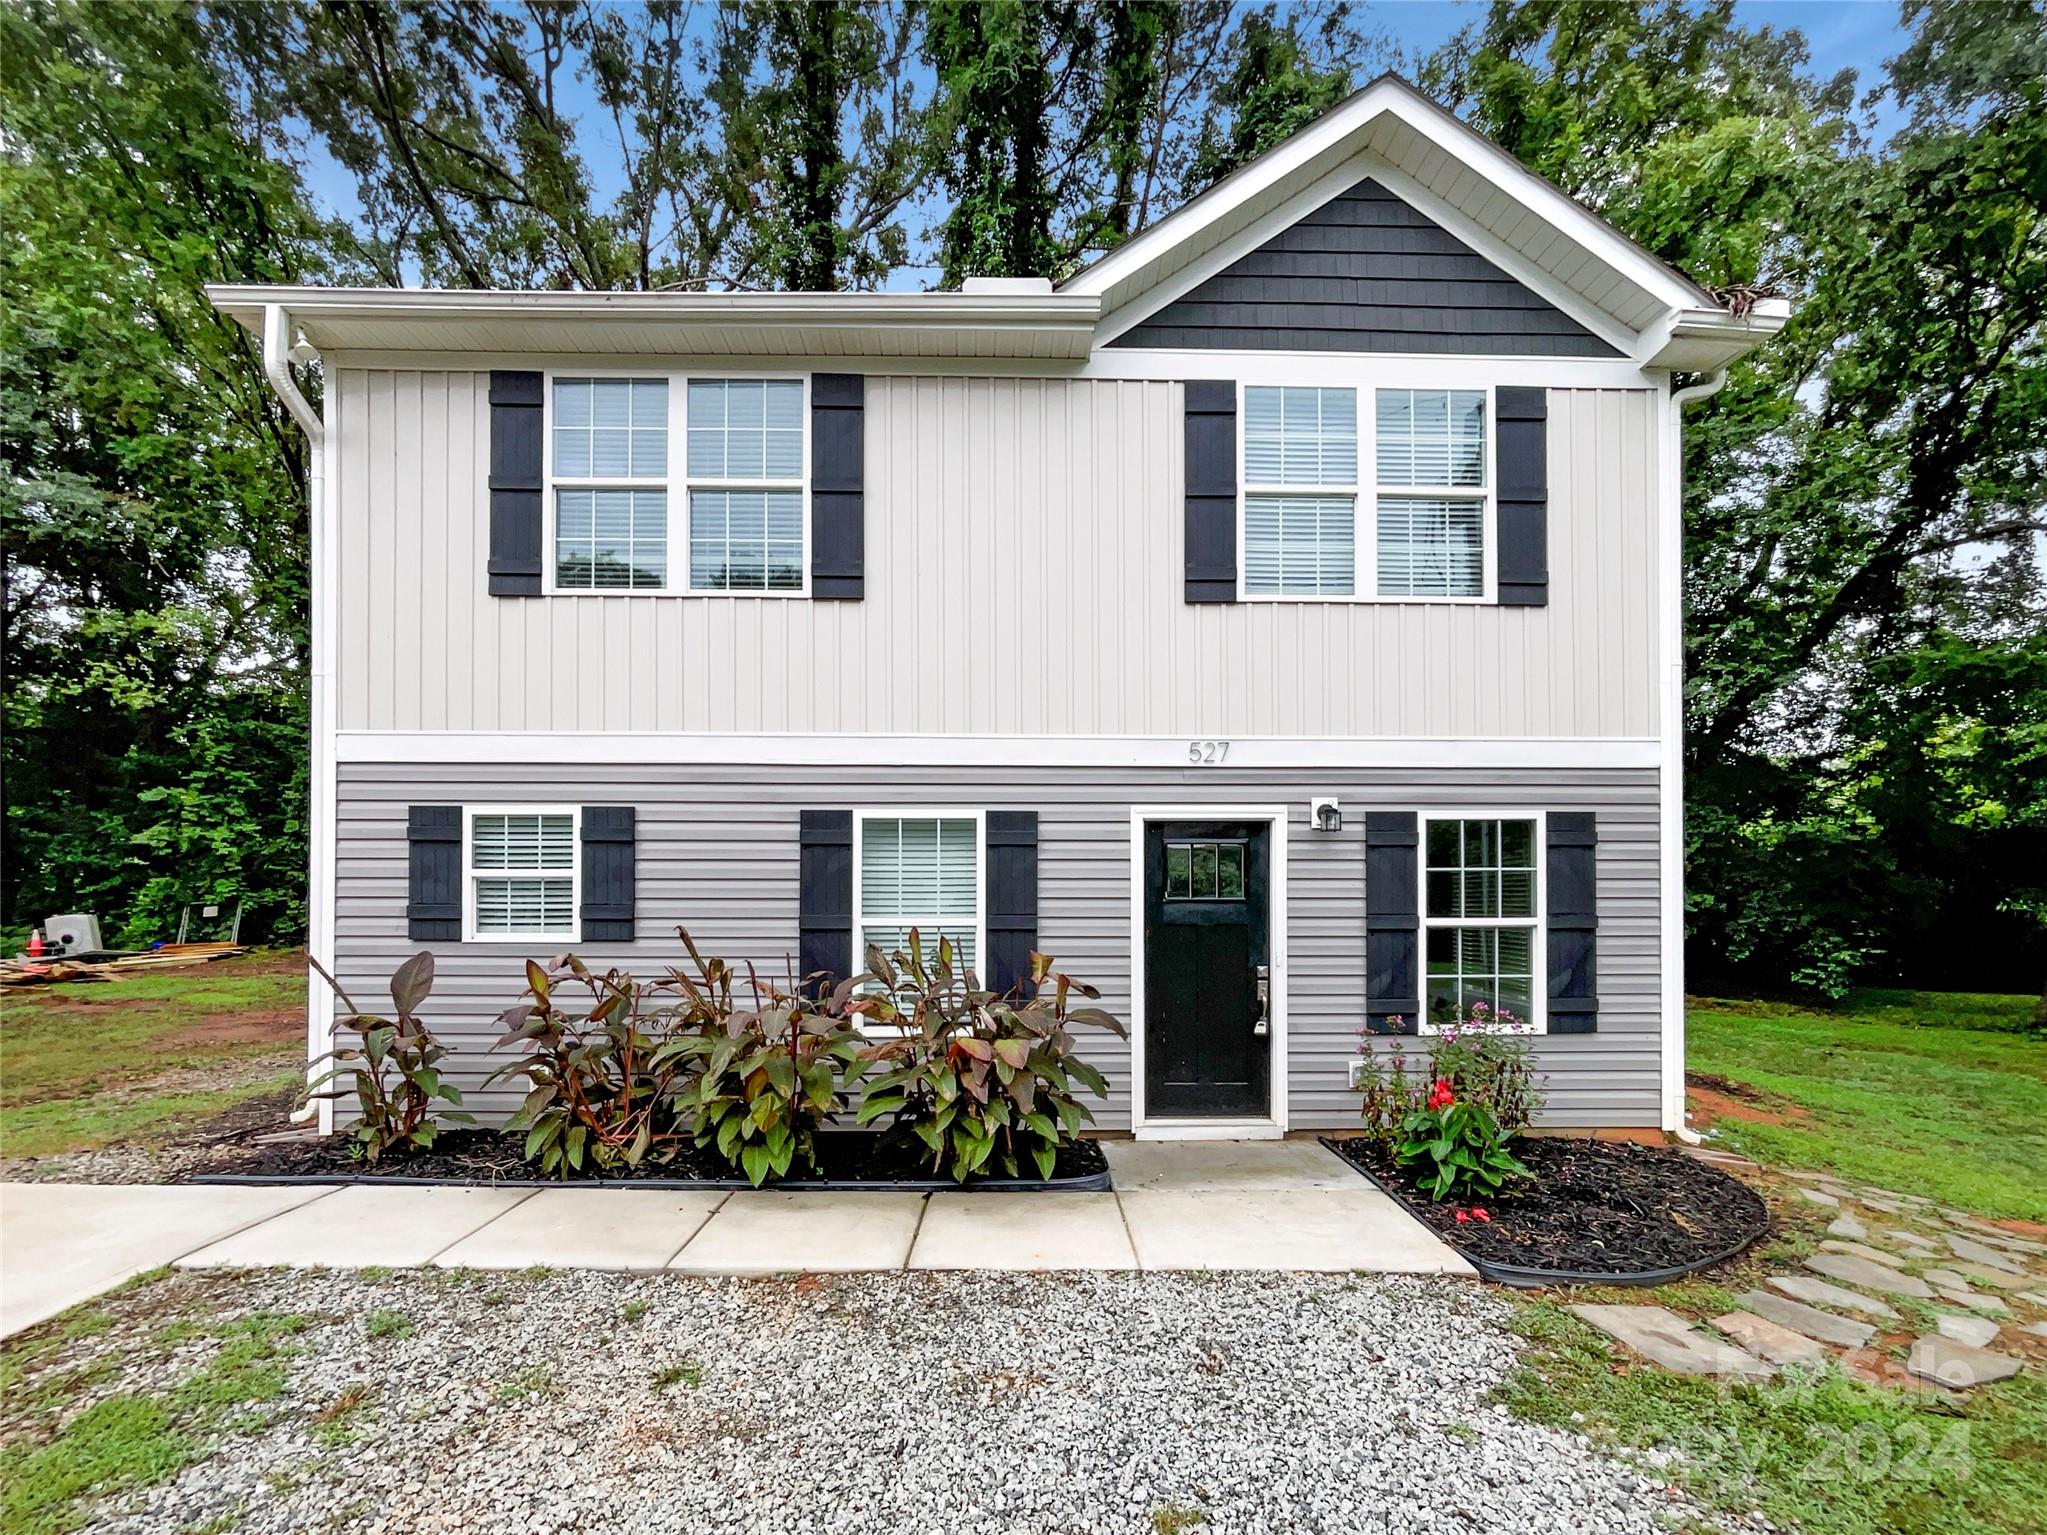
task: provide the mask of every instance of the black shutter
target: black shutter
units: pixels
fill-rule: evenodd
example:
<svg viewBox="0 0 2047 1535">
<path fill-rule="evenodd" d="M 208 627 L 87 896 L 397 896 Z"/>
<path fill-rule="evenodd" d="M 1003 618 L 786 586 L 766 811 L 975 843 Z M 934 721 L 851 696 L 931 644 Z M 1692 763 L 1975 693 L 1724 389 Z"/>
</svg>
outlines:
<svg viewBox="0 0 2047 1535">
<path fill-rule="evenodd" d="M 1597 911 L 1596 888 L 1596 816 L 1589 812 L 1553 812 L 1547 817 L 1548 1032 L 1552 1034 L 1580 1034 L 1596 1032 L 1597 1003 L 1595 981 Z"/>
<path fill-rule="evenodd" d="M 853 945 L 852 811 L 805 810 L 800 812 L 800 859 L 799 966 L 802 977 L 821 971 L 830 976 L 825 988 L 859 971 Z"/>
<path fill-rule="evenodd" d="M 1366 944 L 1367 977 L 1366 1026 L 1374 1034 L 1417 1034 L 1420 1006 L 1419 984 L 1418 819 L 1414 812 L 1367 812 L 1366 820 Z"/>
<path fill-rule="evenodd" d="M 1028 988 L 1031 971 L 1030 955 L 1038 947 L 1038 817 L 1036 812 L 990 811 L 986 817 L 987 869 L 985 879 L 987 953 L 982 981 L 988 989 L 1004 995 L 1021 982 Z"/>
<path fill-rule="evenodd" d="M 536 371 L 493 370 L 490 375 L 490 541 L 486 588 L 492 596 L 540 596 L 543 591 L 543 375 Z"/>
<path fill-rule="evenodd" d="M 1234 381 L 1196 381 L 1185 383 L 1185 601 L 1192 603 L 1230 603 L 1238 600 L 1237 388 Z"/>
<path fill-rule="evenodd" d="M 1500 605 L 1547 605 L 1547 555 L 1546 393 L 1542 388 L 1501 387 L 1496 390 L 1497 423 L 1497 592 Z"/>
<path fill-rule="evenodd" d="M 463 814 L 460 806 L 411 806 L 408 810 L 408 901 L 406 911 L 410 941 L 460 941 L 462 937 L 462 872 Z"/>
<path fill-rule="evenodd" d="M 864 383 L 862 375 L 816 374 L 811 378 L 811 522 L 812 546 L 811 595 L 826 600 L 861 600 L 864 596 Z"/>
<path fill-rule="evenodd" d="M 630 942 L 635 936 L 636 847 L 636 812 L 633 806 L 585 806 L 581 811 L 582 867 L 581 933 L 583 942 Z"/>
</svg>

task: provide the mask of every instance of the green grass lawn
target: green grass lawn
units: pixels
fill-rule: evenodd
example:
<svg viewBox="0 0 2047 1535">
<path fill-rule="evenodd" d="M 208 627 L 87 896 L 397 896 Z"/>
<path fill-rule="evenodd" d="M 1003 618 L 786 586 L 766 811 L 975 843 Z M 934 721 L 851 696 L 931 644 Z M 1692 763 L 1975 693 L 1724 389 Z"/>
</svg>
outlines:
<svg viewBox="0 0 2047 1535">
<path fill-rule="evenodd" d="M 305 982 L 303 956 L 273 951 L 100 983 L 79 983 L 0 994 L 0 1157 L 40 1156 L 173 1133 L 256 1095 L 288 1085 L 302 1069 Z"/>
<path fill-rule="evenodd" d="M 1694 1000 L 1688 1014 L 1688 1068 L 1740 1086 L 1742 1106 L 1756 1116 L 1716 1120 L 1723 1142 L 1765 1163 L 1830 1171 L 1883 1187 L 1916 1192 L 1990 1217 L 2047 1220 L 2047 1043 L 2020 1033 L 2036 999 L 1874 991 L 1853 997 L 1840 1011 L 1812 1011 L 1775 1003 Z"/>
</svg>

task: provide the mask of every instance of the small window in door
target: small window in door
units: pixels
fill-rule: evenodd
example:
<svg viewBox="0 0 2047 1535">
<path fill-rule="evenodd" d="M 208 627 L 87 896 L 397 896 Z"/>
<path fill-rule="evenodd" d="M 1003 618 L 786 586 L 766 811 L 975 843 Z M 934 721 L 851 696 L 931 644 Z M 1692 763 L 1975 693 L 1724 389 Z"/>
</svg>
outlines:
<svg viewBox="0 0 2047 1535">
<path fill-rule="evenodd" d="M 1245 899 L 1246 846 L 1241 842 L 1199 841 L 1169 841 L 1166 845 L 1166 870 L 1165 899 L 1170 902 L 1232 901 Z"/>
</svg>

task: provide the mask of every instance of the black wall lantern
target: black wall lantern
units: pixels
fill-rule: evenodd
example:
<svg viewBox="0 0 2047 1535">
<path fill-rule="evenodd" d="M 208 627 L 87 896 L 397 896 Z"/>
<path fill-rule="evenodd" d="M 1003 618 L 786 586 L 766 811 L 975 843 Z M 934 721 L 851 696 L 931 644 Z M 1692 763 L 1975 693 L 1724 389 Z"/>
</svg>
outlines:
<svg viewBox="0 0 2047 1535">
<path fill-rule="evenodd" d="M 1339 801 L 1333 797 L 1318 797 L 1312 801 L 1311 820 L 1314 827 L 1319 832 L 1333 833 L 1342 830 L 1343 820 Z"/>
</svg>

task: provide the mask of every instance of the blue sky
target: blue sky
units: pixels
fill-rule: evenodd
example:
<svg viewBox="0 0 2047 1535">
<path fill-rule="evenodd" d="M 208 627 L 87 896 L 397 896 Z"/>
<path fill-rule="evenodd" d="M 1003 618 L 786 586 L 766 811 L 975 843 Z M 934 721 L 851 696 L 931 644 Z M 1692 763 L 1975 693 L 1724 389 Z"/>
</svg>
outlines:
<svg viewBox="0 0 2047 1535">
<path fill-rule="evenodd" d="M 1737 0 L 1736 15 L 1745 26 L 1800 30 L 1807 38 L 1814 72 L 1824 79 L 1847 67 L 1857 71 L 1863 92 L 1880 76 L 1884 61 L 1901 49 L 1908 36 L 1900 23 L 1898 0 Z M 1421 59 L 1465 26 L 1482 21 L 1487 0 L 1371 0 L 1359 6 L 1363 28 L 1383 31 L 1405 59 Z M 354 217 L 359 211 L 352 178 L 316 146 L 307 145 L 307 185 L 315 198 L 330 212 Z M 578 136 L 601 204 L 617 192 L 621 177 L 608 173 L 604 148 L 612 142 L 612 124 L 602 119 Z M 929 283 L 932 270 L 912 267 L 900 271 L 888 286 L 913 289 Z M 594 102 L 581 82 L 571 82 L 566 99 Z M 1894 126 L 1894 113 L 1879 111 L 1877 124 L 1880 134 Z M 1360 80 L 1374 71 L 1368 62 L 1358 69 Z"/>
</svg>

